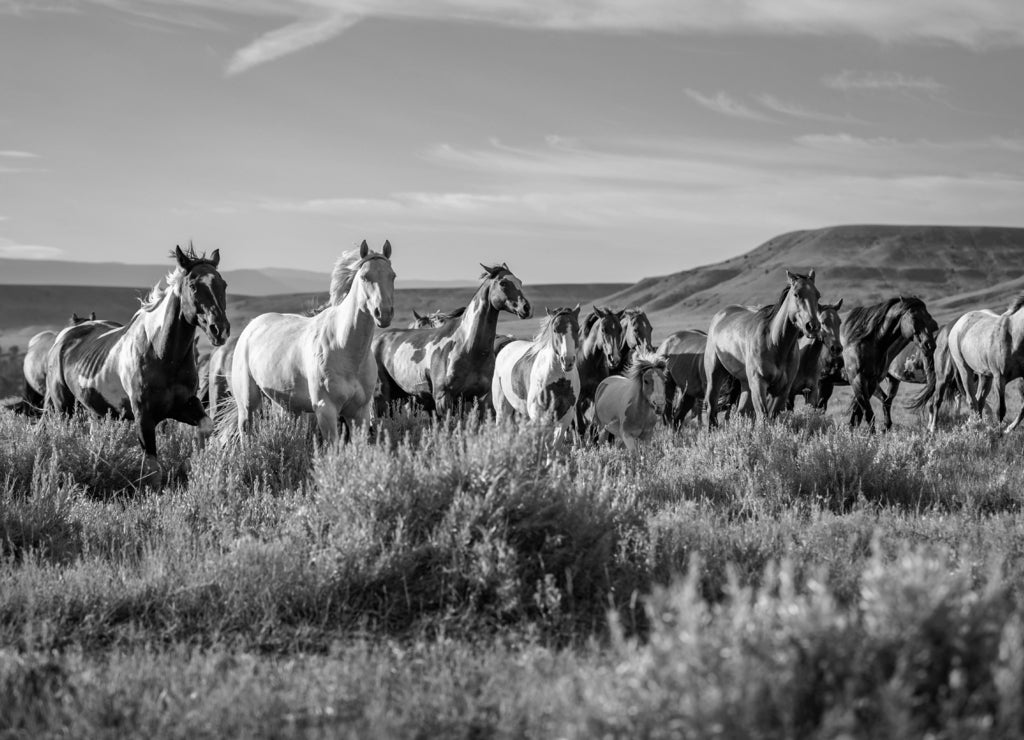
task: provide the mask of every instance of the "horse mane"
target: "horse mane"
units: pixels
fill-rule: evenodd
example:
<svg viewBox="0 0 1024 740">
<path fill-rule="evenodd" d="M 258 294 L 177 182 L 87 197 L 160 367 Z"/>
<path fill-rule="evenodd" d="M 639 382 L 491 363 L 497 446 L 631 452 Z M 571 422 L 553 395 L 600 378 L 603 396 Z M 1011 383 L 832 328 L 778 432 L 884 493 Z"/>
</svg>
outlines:
<svg viewBox="0 0 1024 740">
<path fill-rule="evenodd" d="M 1009 316 L 1015 313 L 1023 307 L 1024 307 L 1024 293 L 1021 293 L 1013 300 L 1008 308 L 1002 316 Z"/>
<path fill-rule="evenodd" d="M 924 301 L 916 296 L 904 296 L 900 295 L 870 306 L 860 306 L 852 308 L 845 321 L 847 342 L 851 343 L 864 340 L 880 331 L 889 312 L 898 304 L 902 304 L 905 310 L 912 310 L 916 308 L 925 309 Z"/>
<path fill-rule="evenodd" d="M 561 307 L 545 317 L 541 322 L 538 331 L 533 340 L 534 343 L 540 343 L 544 341 L 551 332 L 556 319 L 562 316 L 573 313 L 574 309 L 566 307 Z"/>
<path fill-rule="evenodd" d="M 463 316 L 467 308 L 466 306 L 462 306 L 451 311 L 450 312 L 436 311 L 431 315 L 443 320 L 444 321 L 448 321 Z"/>
<path fill-rule="evenodd" d="M 638 351 L 634 355 L 632 361 L 625 371 L 623 377 L 632 380 L 639 380 L 649 370 L 658 370 L 664 373 L 667 368 L 667 358 L 655 352 Z"/>
<path fill-rule="evenodd" d="M 363 261 L 359 256 L 360 249 L 356 248 L 345 252 L 337 259 L 333 268 L 330 282 L 328 303 L 323 307 L 339 305 L 350 291 L 357 272 Z"/>
<path fill-rule="evenodd" d="M 168 293 L 177 293 L 180 289 L 182 281 L 187 273 L 180 265 L 176 264 L 165 277 L 156 283 L 145 298 L 140 298 L 141 309 L 148 312 L 153 311 Z M 190 242 L 188 249 L 182 251 L 192 263 L 214 263 L 206 257 L 206 253 L 198 254 Z M 177 259 L 173 250 L 169 253 L 172 259 Z"/>
<path fill-rule="evenodd" d="M 594 325 L 603 317 L 607 315 L 610 311 L 609 309 L 596 306 L 591 311 L 586 317 L 581 328 L 581 336 L 588 336 Z"/>
<path fill-rule="evenodd" d="M 790 285 L 787 284 L 782 290 L 778 299 L 774 304 L 767 304 L 758 308 L 756 312 L 758 316 L 763 318 L 769 323 L 774 320 L 784 304 L 790 292 Z"/>
</svg>

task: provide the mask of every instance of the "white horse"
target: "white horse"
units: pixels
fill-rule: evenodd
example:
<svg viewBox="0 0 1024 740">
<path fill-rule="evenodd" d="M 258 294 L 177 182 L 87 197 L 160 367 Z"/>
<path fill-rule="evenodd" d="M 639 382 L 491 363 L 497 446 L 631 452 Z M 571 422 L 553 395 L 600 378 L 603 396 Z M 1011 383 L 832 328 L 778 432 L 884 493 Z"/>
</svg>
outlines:
<svg viewBox="0 0 1024 740">
<path fill-rule="evenodd" d="M 580 381 L 576 365 L 576 355 L 579 342 L 579 305 L 572 309 L 562 308 L 548 313 L 534 341 L 518 340 L 509 343 L 497 354 L 492 383 L 492 400 L 498 423 L 517 414 L 531 420 L 553 420 L 556 426 L 556 439 L 561 439 L 571 423 L 580 391 Z"/>
<path fill-rule="evenodd" d="M 638 352 L 624 376 L 611 376 L 602 381 L 596 391 L 592 413 L 594 427 L 599 430 L 599 441 L 605 441 L 611 436 L 622 442 L 627 449 L 634 451 L 638 449 L 638 443 L 649 439 L 655 426 L 661 421 L 666 401 L 665 386 L 666 361 L 664 357 L 651 353 Z"/>
<path fill-rule="evenodd" d="M 240 434 L 245 435 L 264 398 L 294 413 L 314 413 L 325 444 L 337 440 L 339 418 L 349 425 L 368 421 L 377 379 L 377 367 L 370 348 L 375 326 L 388 327 L 393 317 L 394 273 L 390 260 L 392 250 L 390 242 L 385 242 L 382 253 L 372 252 L 364 240 L 359 249 L 346 252 L 338 259 L 332 275 L 329 304 L 313 316 L 272 313 L 263 314 L 253 319 L 240 335 L 232 360 L 230 384 L 237 407 L 237 423 Z"/>
</svg>

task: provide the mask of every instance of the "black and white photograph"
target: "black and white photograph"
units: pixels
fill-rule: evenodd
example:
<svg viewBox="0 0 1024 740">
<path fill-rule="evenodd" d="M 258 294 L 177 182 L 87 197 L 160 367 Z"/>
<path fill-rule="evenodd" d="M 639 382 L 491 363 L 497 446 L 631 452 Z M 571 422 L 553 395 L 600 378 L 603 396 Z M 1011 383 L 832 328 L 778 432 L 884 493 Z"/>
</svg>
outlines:
<svg viewBox="0 0 1024 740">
<path fill-rule="evenodd" d="M 1024 415 L 1024 3 L 1019 0 L 0 0 L 0 738 L 637 738 L 811 740 L 1024 738 Z"/>
</svg>

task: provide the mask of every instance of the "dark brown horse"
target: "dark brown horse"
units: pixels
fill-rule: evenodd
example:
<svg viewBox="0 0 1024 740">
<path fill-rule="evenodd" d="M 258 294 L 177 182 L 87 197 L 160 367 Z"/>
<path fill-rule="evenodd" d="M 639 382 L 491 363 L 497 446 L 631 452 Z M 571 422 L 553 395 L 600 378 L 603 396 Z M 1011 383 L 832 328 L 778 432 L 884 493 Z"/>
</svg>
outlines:
<svg viewBox="0 0 1024 740">
<path fill-rule="evenodd" d="M 907 408 L 919 408 L 927 402 L 935 390 L 934 349 L 938 326 L 920 298 L 899 296 L 871 306 L 853 308 L 842 325 L 841 338 L 843 349 L 844 370 L 854 395 L 850 408 L 850 425 L 857 426 L 863 420 L 873 427 L 874 413 L 870 402 L 881 381 L 887 376 L 890 362 L 912 341 L 921 349 L 925 364 L 926 388 L 907 404 Z M 884 428 L 889 429 L 892 425 L 891 413 L 892 391 L 887 403 L 883 402 Z"/>
<path fill-rule="evenodd" d="M 645 311 L 637 306 L 620 311 L 623 340 L 623 351 L 618 365 L 611 374 L 623 374 L 631 366 L 634 354 L 638 352 L 653 353 L 654 347 L 652 342 L 653 328 Z"/>
<path fill-rule="evenodd" d="M 523 319 L 531 315 L 530 303 L 523 294 L 521 281 L 503 264 L 492 267 L 483 266 L 482 284 L 460 317 L 435 328 L 385 330 L 373 338 L 372 350 L 377 363 L 381 389 L 376 410 L 379 416 L 394 402 L 412 398 L 428 410 L 443 413 L 455 410 L 458 404 L 470 404 L 476 401 L 489 406 L 495 359 L 494 347 L 499 313 L 505 310 Z"/>
<path fill-rule="evenodd" d="M 819 304 L 819 317 L 821 324 L 821 331 L 818 338 L 803 337 L 798 342 L 799 361 L 796 376 L 790 389 L 787 405 L 787 410 L 793 410 L 796 396 L 803 395 L 807 404 L 817 409 L 822 383 L 839 371 L 842 366 L 842 347 L 840 337 L 841 320 L 838 312 L 843 304 L 841 299 L 835 305 Z"/>
<path fill-rule="evenodd" d="M 796 376 L 798 360 L 797 341 L 801 335 L 817 338 L 821 328 L 818 316 L 818 292 L 814 282 L 814 270 L 805 276 L 787 272 L 788 283 L 775 304 L 760 308 L 732 305 L 713 316 L 709 329 L 704 361 L 707 384 L 705 392 L 709 428 L 716 426 L 719 395 L 724 383 L 731 377 L 738 381 L 749 394 L 757 421 L 763 422 L 776 415 L 787 402 L 791 385 Z"/>
<path fill-rule="evenodd" d="M 623 337 L 622 320 L 625 312 L 595 306 L 585 319 L 581 331 L 582 339 L 576 361 L 580 384 L 579 397 L 576 404 L 576 418 L 577 430 L 582 433 L 586 425 L 584 415 L 591 405 L 598 385 L 619 366 L 623 349 Z"/>
<path fill-rule="evenodd" d="M 695 409 L 699 421 L 701 419 L 706 382 L 704 366 L 704 357 L 707 341 L 707 334 L 699 330 L 682 330 L 672 334 L 663 341 L 657 350 L 657 354 L 666 358 L 665 407 L 666 424 L 670 422 L 675 427 L 679 427 L 689 412 Z"/>
<path fill-rule="evenodd" d="M 216 249 L 209 258 L 197 256 L 190 246 L 187 253 L 177 247 L 174 252 L 177 267 L 166 277 L 166 286 L 158 284 L 127 326 L 112 328 L 105 322 L 92 321 L 62 330 L 48 356 L 46 406 L 69 415 L 78 402 L 95 414 L 134 420 L 138 439 L 145 452 L 146 475 L 157 472 L 155 425 L 168 418 L 196 426 L 205 437 L 214 427 L 197 397 L 198 379 L 194 341 L 197 329 L 201 327 L 215 347 L 224 343 L 231 329 L 225 313 L 225 283 L 218 271 L 219 253 Z"/>
</svg>

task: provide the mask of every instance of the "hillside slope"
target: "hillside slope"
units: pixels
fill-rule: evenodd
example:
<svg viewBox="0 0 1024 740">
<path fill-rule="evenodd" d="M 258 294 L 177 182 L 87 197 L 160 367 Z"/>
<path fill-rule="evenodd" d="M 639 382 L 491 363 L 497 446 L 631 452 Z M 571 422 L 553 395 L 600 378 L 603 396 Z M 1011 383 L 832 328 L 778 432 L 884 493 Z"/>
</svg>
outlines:
<svg viewBox="0 0 1024 740">
<path fill-rule="evenodd" d="M 1000 304 L 1022 284 L 1014 281 L 1024 276 L 1024 229 L 1003 227 L 972 227 L 851 225 L 780 234 L 746 254 L 718 263 L 643 281 L 606 299 L 610 305 L 641 305 L 664 323 L 707 319 L 726 304 L 762 304 L 774 299 L 785 284 L 785 269 L 802 272 L 814 267 L 825 302 L 844 298 L 846 305 L 879 301 L 899 293 L 917 294 L 948 313 L 972 302 L 973 295 L 958 301 L 949 299 L 960 294 L 976 294 L 981 305 Z M 991 290 L 999 284 L 1003 290 Z"/>
</svg>

